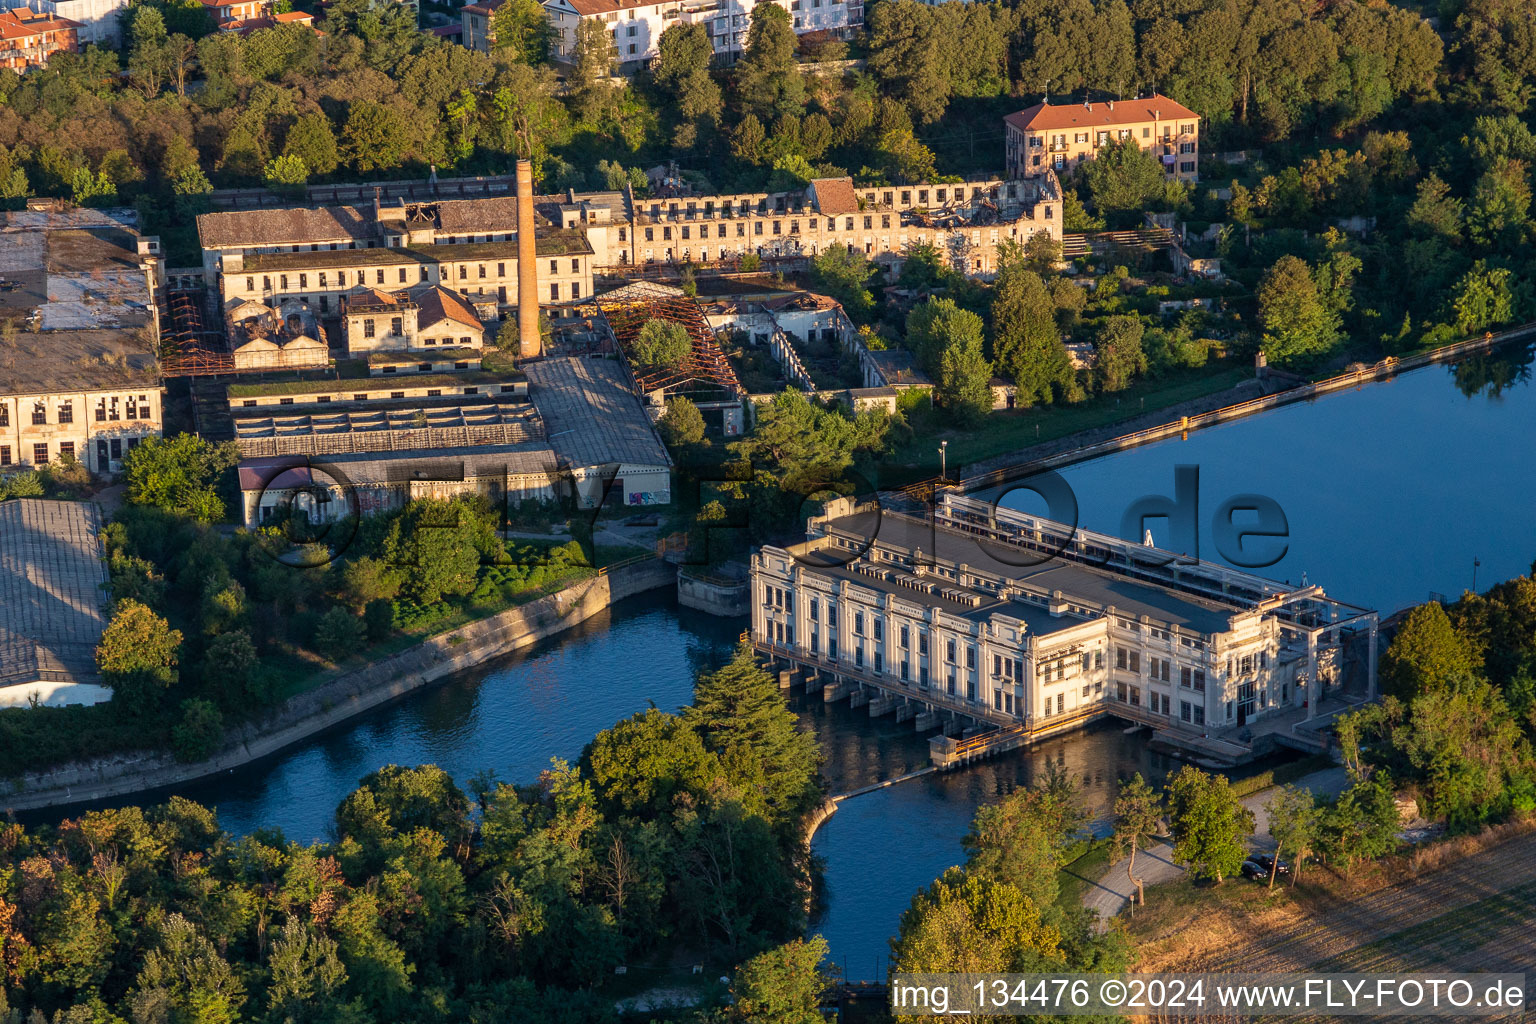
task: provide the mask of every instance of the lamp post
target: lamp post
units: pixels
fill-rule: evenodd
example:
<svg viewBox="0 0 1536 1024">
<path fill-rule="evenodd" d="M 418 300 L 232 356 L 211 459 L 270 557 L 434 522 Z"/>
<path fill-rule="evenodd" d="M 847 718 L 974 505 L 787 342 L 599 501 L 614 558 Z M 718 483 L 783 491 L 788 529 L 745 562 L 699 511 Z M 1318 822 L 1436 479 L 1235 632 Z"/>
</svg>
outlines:
<svg viewBox="0 0 1536 1024">
<path fill-rule="evenodd" d="M 1474 559 L 1474 569 L 1472 583 L 1472 591 L 1475 595 L 1477 592 L 1477 580 L 1478 570 L 1480 566 L 1480 560 L 1476 556 Z"/>
<path fill-rule="evenodd" d="M 946 457 L 947 441 L 941 441 L 939 447 L 939 453 L 941 457 L 941 480 L 947 480 L 947 462 Z"/>
</svg>

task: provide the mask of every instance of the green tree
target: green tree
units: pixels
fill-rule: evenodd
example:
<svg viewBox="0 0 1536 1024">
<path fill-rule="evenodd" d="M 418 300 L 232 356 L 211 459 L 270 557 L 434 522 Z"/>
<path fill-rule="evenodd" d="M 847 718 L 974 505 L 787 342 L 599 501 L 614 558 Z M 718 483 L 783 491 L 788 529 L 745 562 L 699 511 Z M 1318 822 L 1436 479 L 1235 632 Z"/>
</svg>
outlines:
<svg viewBox="0 0 1536 1024">
<path fill-rule="evenodd" d="M 548 16 L 537 0 L 505 0 L 493 13 L 490 20 L 490 34 L 494 39 L 494 49 L 504 52 L 513 59 L 527 65 L 541 64 L 548 60 L 553 33 Z"/>
<path fill-rule="evenodd" d="M 1445 688 L 1457 680 L 1474 674 L 1481 670 L 1481 660 L 1476 649 L 1455 629 L 1440 603 L 1431 602 L 1413 608 L 1404 619 L 1380 660 L 1378 673 L 1384 691 L 1407 701 L 1421 694 Z"/>
<path fill-rule="evenodd" d="M 1096 209 L 1101 213 L 1139 211 L 1161 199 L 1167 189 L 1167 176 L 1155 156 L 1142 149 L 1137 139 L 1111 140 L 1100 148 L 1093 159 L 1083 165 L 1082 174 Z"/>
<path fill-rule="evenodd" d="M 735 86 L 744 112 L 756 114 L 760 120 L 771 120 L 781 114 L 800 114 L 804 108 L 805 84 L 795 59 L 796 39 L 790 15 L 786 9 L 773 4 L 763 4 L 752 7 L 747 40 L 743 55 L 735 66 Z"/>
<path fill-rule="evenodd" d="M 658 39 L 658 54 L 653 72 L 657 86 L 670 101 L 677 118 L 672 137 L 673 145 L 678 148 L 691 148 L 699 142 L 701 134 L 718 128 L 723 114 L 722 92 L 709 71 L 714 52 L 708 28 L 701 23 L 673 22 Z"/>
<path fill-rule="evenodd" d="M 892 940 L 893 969 L 904 972 L 973 973 L 1030 971 L 1047 967 L 1061 960 L 1061 934 L 1042 919 L 1042 909 L 1029 901 L 1017 887 L 1008 883 L 969 875 L 957 868 L 951 868 L 928 888 L 919 892 L 902 916 L 898 936 Z"/>
<path fill-rule="evenodd" d="M 119 602 L 96 648 L 95 661 L 105 680 L 121 696 L 133 702 L 157 699 L 156 694 L 175 683 L 179 649 L 183 638 L 181 632 L 170 628 L 168 623 L 145 605 L 129 600 Z"/>
<path fill-rule="evenodd" d="M 1063 776 L 1052 776 L 1043 783 L 1019 788 L 999 801 L 979 807 L 961 844 L 967 852 L 966 870 L 969 875 L 1012 884 L 1034 905 L 1043 908 L 1052 906 L 1058 897 L 1058 873 L 1078 840 L 1086 817 L 1077 803 L 1078 789 Z"/>
<path fill-rule="evenodd" d="M 873 298 L 867 286 L 876 273 L 876 266 L 863 254 L 846 245 L 833 243 L 811 258 L 812 278 L 819 288 L 840 302 L 851 317 L 862 318 L 873 309 Z"/>
<path fill-rule="evenodd" d="M 1135 377 L 1146 372 L 1147 360 L 1142 344 L 1144 329 L 1140 318 L 1128 315 L 1107 317 L 1100 325 L 1095 337 L 1095 371 L 1101 390 L 1108 392 L 1124 390 Z"/>
<path fill-rule="evenodd" d="M 1397 832 L 1400 827 L 1399 817 L 1392 789 L 1385 773 L 1377 772 L 1371 779 L 1360 781 L 1340 795 L 1333 805 L 1322 815 L 1320 841 L 1331 861 L 1342 861 L 1346 872 L 1351 871 L 1359 861 L 1378 857 L 1390 852 L 1397 846 Z"/>
<path fill-rule="evenodd" d="M 324 177 L 334 172 L 340 163 L 340 155 L 335 134 L 330 119 L 321 112 L 315 111 L 301 116 L 289 130 L 284 143 L 283 155 L 296 158 L 302 162 L 308 173 L 318 177 Z"/>
<path fill-rule="evenodd" d="M 502 553 L 500 542 L 495 538 L 495 517 L 464 501 L 415 500 L 391 522 L 383 543 L 384 558 L 402 572 L 402 593 L 422 606 L 432 604 L 446 597 L 466 595 L 474 589 L 481 561 L 496 561 Z"/>
<path fill-rule="evenodd" d="M 993 291 L 991 311 L 994 359 L 999 371 L 1017 386 L 1017 403 L 1025 406 L 1048 402 L 1067 393 L 1073 381 L 1072 365 L 1061 339 L 1055 317 L 1055 304 L 1039 275 L 1024 267 L 1015 265 L 1000 274 Z"/>
<path fill-rule="evenodd" d="M 347 971 L 339 955 L 337 941 L 295 915 L 289 918 L 271 947 L 267 957 L 267 971 L 272 981 L 267 994 L 270 1009 L 268 1019 L 275 1022 L 330 1019 L 340 1021 L 346 1020 L 349 1014 L 344 1004 Z M 360 1015 L 354 1011 L 350 1015 L 355 1023 Z"/>
<path fill-rule="evenodd" d="M 322 615 L 316 627 L 315 643 L 318 650 L 333 661 L 339 661 L 357 652 L 365 640 L 365 628 L 362 620 L 348 609 L 334 606 Z"/>
<path fill-rule="evenodd" d="M 727 1019 L 735 1024 L 819 1024 L 823 1019 L 819 1009 L 822 996 L 831 980 L 819 970 L 828 953 L 827 941 L 817 934 L 809 940 L 798 939 L 758 954 L 736 968 L 731 987 L 732 999 Z"/>
<path fill-rule="evenodd" d="M 961 332 L 953 335 L 941 358 L 940 369 L 934 393 L 938 401 L 959 423 L 973 424 L 992 410 L 994 398 L 991 386 L 992 368 L 985 356 L 982 343 L 982 322 L 980 317 L 965 310 L 965 315 L 970 318 Z"/>
<path fill-rule="evenodd" d="M 1114 823 L 1113 843 L 1115 857 L 1127 856 L 1127 877 L 1136 890 L 1136 898 L 1131 900 L 1132 912 L 1136 903 L 1146 904 L 1142 880 L 1135 875 L 1134 866 L 1136 852 L 1149 844 L 1158 835 L 1163 814 L 1162 797 L 1137 773 L 1132 779 L 1121 784 L 1114 806 Z"/>
<path fill-rule="evenodd" d="M 301 158 L 295 155 L 281 155 L 268 162 L 264 169 L 264 178 L 269 189 L 284 194 L 303 195 L 308 179 L 308 169 Z"/>
<path fill-rule="evenodd" d="M 1458 281 L 1453 288 L 1449 301 L 1454 314 L 1457 330 L 1468 335 L 1491 328 L 1502 326 L 1515 320 L 1515 300 L 1512 284 L 1513 275 L 1509 269 L 1501 267 L 1489 267 L 1485 261 L 1479 260 Z"/>
<path fill-rule="evenodd" d="M 401 575 L 397 569 L 380 559 L 369 556 L 364 556 L 347 561 L 341 573 L 342 584 L 348 599 L 354 608 L 362 608 L 377 600 L 393 600 L 399 593 L 401 586 Z"/>
<path fill-rule="evenodd" d="M 917 138 L 909 127 L 898 127 L 882 133 L 876 145 L 877 164 L 898 184 L 917 184 L 933 180 L 937 175 L 935 154 Z"/>
<path fill-rule="evenodd" d="M 680 448 L 700 443 L 705 437 L 705 424 L 702 414 L 694 403 L 684 396 L 675 396 L 667 400 L 666 411 L 658 423 L 663 439 L 669 447 Z"/>
<path fill-rule="evenodd" d="M 1199 876 L 1212 877 L 1219 884 L 1225 876 L 1236 874 L 1247 855 L 1246 840 L 1254 830 L 1254 814 L 1239 803 L 1225 777 L 1208 775 L 1191 765 L 1187 765 L 1168 783 L 1167 794 L 1171 828 L 1175 843 L 1173 857 L 1175 863 L 1187 866 Z"/>
<path fill-rule="evenodd" d="M 742 792 L 744 806 L 777 822 L 794 821 L 818 795 L 817 779 L 819 752 L 814 733 L 800 728 L 775 679 L 757 665 L 752 647 L 741 643 L 730 663 L 697 679 L 692 707 L 684 710 L 684 718 L 698 730 L 706 748 L 714 753 L 734 786 Z"/>
<path fill-rule="evenodd" d="M 1315 800 L 1309 791 L 1290 786 L 1280 786 L 1265 806 L 1268 822 L 1268 831 L 1276 843 L 1276 862 L 1271 869 L 1268 885 L 1272 890 L 1280 856 L 1287 853 L 1293 858 L 1292 881 L 1294 886 L 1305 860 L 1318 840 L 1320 816 Z"/>
<path fill-rule="evenodd" d="M 222 715 L 216 706 L 207 700 L 189 699 L 181 703 L 182 719 L 172 730 L 172 750 L 177 760 L 191 763 L 205 760 L 216 753 L 222 743 L 224 726 Z"/>
<path fill-rule="evenodd" d="M 1432 237 L 1440 237 L 1452 242 L 1460 241 L 1464 219 L 1464 203 L 1451 194 L 1450 186 L 1437 175 L 1432 173 L 1418 183 L 1415 201 L 1407 213 L 1406 225 L 1417 234 Z"/>
<path fill-rule="evenodd" d="M 1263 349 L 1270 360 L 1278 365 L 1304 365 L 1318 360 L 1333 350 L 1343 334 L 1339 313 L 1324 302 L 1311 269 L 1298 257 L 1287 255 L 1280 258 L 1266 274 L 1259 291 L 1259 313 L 1263 328 Z"/>
<path fill-rule="evenodd" d="M 223 519 L 225 509 L 215 487 L 219 477 L 239 461 L 239 450 L 233 442 L 213 443 L 191 434 L 181 434 L 168 438 L 147 438 L 128 452 L 124 460 L 128 502 L 148 506 L 205 523 Z"/>
<path fill-rule="evenodd" d="M 410 134 L 407 124 L 396 110 L 371 100 L 359 100 L 351 105 L 342 135 L 341 154 L 360 174 L 395 167 L 404 159 Z M 508 0 L 500 10 L 511 6 L 518 0 Z"/>
<path fill-rule="evenodd" d="M 578 21 L 568 94 L 573 112 L 578 119 L 586 121 L 596 120 L 611 110 L 615 97 L 614 86 L 609 82 L 619 63 L 618 49 L 606 23 L 598 18 L 583 18 Z"/>
<path fill-rule="evenodd" d="M 681 366 L 692 352 L 692 340 L 685 327 L 676 322 L 659 319 L 650 319 L 642 326 L 631 346 L 631 355 L 639 366 L 650 368 L 675 368 Z"/>
<path fill-rule="evenodd" d="M 249 634 L 244 629 L 237 629 L 217 635 L 208 641 L 203 658 L 204 674 L 206 678 L 218 680 L 221 685 L 236 693 L 244 692 L 249 685 L 258 661 L 257 652 Z"/>
<path fill-rule="evenodd" d="M 1532 196 L 1527 163 L 1517 160 L 1504 160 L 1481 175 L 1474 186 L 1468 207 L 1467 222 L 1469 233 L 1473 240 L 1484 245 L 1511 248 L 1519 242 L 1527 227 Z"/>
<path fill-rule="evenodd" d="M 631 814 L 646 810 L 655 813 L 665 812 L 679 795 L 702 796 L 723 773 L 718 757 L 706 748 L 697 731 L 682 717 L 651 709 L 635 715 L 596 735 L 585 754 L 600 796 L 609 804 Z"/>
</svg>

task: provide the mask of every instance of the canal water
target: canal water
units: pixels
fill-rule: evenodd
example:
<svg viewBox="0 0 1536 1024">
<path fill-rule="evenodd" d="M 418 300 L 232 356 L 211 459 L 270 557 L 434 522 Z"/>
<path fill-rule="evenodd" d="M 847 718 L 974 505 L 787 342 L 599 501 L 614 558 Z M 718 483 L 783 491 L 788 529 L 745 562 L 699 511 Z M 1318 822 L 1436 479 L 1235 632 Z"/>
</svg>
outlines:
<svg viewBox="0 0 1536 1024">
<path fill-rule="evenodd" d="M 1528 348 L 1511 360 L 1489 360 L 1455 371 L 1430 367 L 1388 383 L 1280 410 L 1069 469 L 1064 474 L 1077 493 L 1084 526 L 1117 533 L 1125 506 L 1143 494 L 1172 495 L 1174 465 L 1199 464 L 1202 519 L 1230 494 L 1255 491 L 1275 498 L 1289 518 L 1291 550 L 1267 575 L 1299 582 L 1302 572 L 1340 598 L 1390 611 L 1425 599 L 1431 590 L 1453 595 L 1472 584 L 1473 558 L 1480 559 L 1479 586 L 1526 572 L 1536 554 L 1536 391 L 1530 384 Z M 556 756 L 574 759 L 595 733 L 652 704 L 669 711 L 688 701 L 695 674 L 724 662 L 745 623 L 680 610 L 670 596 L 649 593 L 625 602 L 562 635 L 366 715 L 285 754 L 178 792 L 217 808 L 223 826 L 237 834 L 273 827 L 302 842 L 329 836 L 336 807 L 365 774 L 384 764 L 437 763 L 462 783 L 487 770 L 506 780 L 530 780 Z M 1102 827 L 1118 780 L 1138 770 L 1153 779 L 1171 767 L 1112 724 L 951 773 L 931 775 L 847 801 L 818 831 L 812 847 L 825 864 L 825 913 L 814 925 L 852 979 L 882 975 L 889 940 L 914 892 L 963 858 L 960 840 L 977 807 L 1037 777 L 1051 761 L 1081 779 L 1090 813 Z M 829 786 L 838 793 L 925 765 L 928 745 L 910 725 L 795 694 L 793 703 L 823 740 Z"/>
<path fill-rule="evenodd" d="M 1457 597 L 1477 581 L 1478 588 L 1528 572 L 1536 555 L 1536 390 L 1530 381 L 1531 345 L 1519 345 L 1454 367 L 1433 366 L 1351 392 L 1338 393 L 1066 468 L 1060 472 L 1076 496 L 1082 528 L 1142 540 L 1134 531 L 1121 531 L 1127 509 L 1146 495 L 1174 499 L 1176 466 L 1198 467 L 1199 555 L 1229 565 L 1216 547 L 1212 521 L 1223 501 L 1245 493 L 1273 498 L 1283 512 L 1289 532 L 1282 559 L 1255 572 L 1274 580 L 1322 585 L 1330 596 L 1388 614 L 1438 595 Z M 1185 553 L 1190 533 L 1181 533 L 1166 519 L 1148 521 L 1156 545 Z M 1047 504 L 1033 492 L 1016 490 L 1001 499 L 1005 506 L 1045 516 Z M 1283 549 L 1254 546 L 1266 556 Z"/>
</svg>

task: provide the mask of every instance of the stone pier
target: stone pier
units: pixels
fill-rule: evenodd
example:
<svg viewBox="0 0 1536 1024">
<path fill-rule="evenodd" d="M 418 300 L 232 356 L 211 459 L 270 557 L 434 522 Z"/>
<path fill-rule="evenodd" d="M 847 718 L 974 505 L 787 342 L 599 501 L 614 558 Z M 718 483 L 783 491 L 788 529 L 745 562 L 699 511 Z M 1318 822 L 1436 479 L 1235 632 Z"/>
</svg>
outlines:
<svg viewBox="0 0 1536 1024">
<path fill-rule="evenodd" d="M 849 698 L 849 704 L 850 708 L 856 708 L 864 706 L 871 702 L 871 691 L 861 686 L 850 693 Z"/>
<path fill-rule="evenodd" d="M 822 691 L 823 702 L 830 703 L 835 702 L 844 698 L 855 684 L 849 682 L 845 680 L 835 678 L 826 683 Z"/>
<path fill-rule="evenodd" d="M 899 701 L 896 705 L 895 710 L 895 718 L 898 723 L 912 719 L 917 715 L 919 706 L 912 702 L 908 701 L 904 698 L 895 698 Z"/>
<path fill-rule="evenodd" d="M 871 697 L 868 704 L 870 718 L 882 717 L 898 707 L 903 700 L 900 696 L 876 695 Z"/>
<path fill-rule="evenodd" d="M 781 669 L 778 673 L 778 685 L 781 690 L 786 690 L 791 687 L 795 673 L 789 669 Z"/>
<path fill-rule="evenodd" d="M 926 706 L 924 711 L 916 715 L 914 722 L 916 731 L 923 732 L 932 730 L 940 725 L 942 713 Z"/>
<path fill-rule="evenodd" d="M 819 671 L 812 669 L 806 669 L 804 673 L 804 686 L 806 694 L 814 694 L 820 692 L 825 682 Z"/>
</svg>

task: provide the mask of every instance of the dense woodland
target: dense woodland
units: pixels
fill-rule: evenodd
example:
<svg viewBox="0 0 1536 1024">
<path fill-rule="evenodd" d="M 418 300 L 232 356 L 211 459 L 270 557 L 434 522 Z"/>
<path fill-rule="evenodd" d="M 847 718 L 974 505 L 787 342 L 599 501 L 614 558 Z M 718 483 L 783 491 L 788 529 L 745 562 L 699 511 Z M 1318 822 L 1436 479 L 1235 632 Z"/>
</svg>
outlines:
<svg viewBox="0 0 1536 1024">
<path fill-rule="evenodd" d="M 79 1024 L 217 1024 L 221 1022 L 602 1021 L 614 1018 L 613 997 L 588 992 L 626 964 L 651 977 L 675 955 L 729 965 L 799 935 L 811 900 L 813 872 L 802 838 L 801 818 L 819 796 L 817 743 L 796 724 L 775 683 L 743 647 L 725 667 L 699 677 L 692 705 L 675 714 L 647 710 L 596 736 L 576 765 L 557 761 L 536 780 L 517 785 L 477 776 L 466 793 L 439 769 L 386 767 L 368 776 L 336 810 L 334 840 L 309 846 L 269 829 L 239 839 L 220 832 L 213 811 L 178 798 L 163 806 L 92 812 L 49 829 L 0 824 L 0 1022 Z M 739 1002 L 771 997 L 779 978 L 768 958 L 738 981 Z"/>
</svg>

